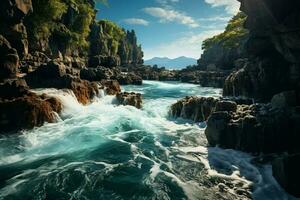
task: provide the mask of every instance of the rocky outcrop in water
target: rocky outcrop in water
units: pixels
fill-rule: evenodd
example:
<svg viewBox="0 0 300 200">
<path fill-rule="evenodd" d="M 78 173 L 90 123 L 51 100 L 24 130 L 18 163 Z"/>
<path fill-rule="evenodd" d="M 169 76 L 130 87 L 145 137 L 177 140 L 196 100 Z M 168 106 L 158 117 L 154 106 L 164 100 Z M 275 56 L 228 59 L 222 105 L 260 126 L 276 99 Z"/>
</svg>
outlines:
<svg viewBox="0 0 300 200">
<path fill-rule="evenodd" d="M 170 109 L 170 114 L 171 116 L 176 118 L 180 117 L 180 118 L 193 120 L 195 122 L 202 122 L 207 120 L 211 113 L 215 111 L 215 108 L 218 101 L 219 100 L 211 97 L 209 98 L 203 97 L 187 97 L 183 99 L 172 105 Z"/>
<path fill-rule="evenodd" d="M 139 109 L 143 108 L 142 107 L 142 95 L 139 93 L 132 93 L 125 92 L 121 93 L 118 93 L 116 96 L 118 103 L 118 104 L 123 105 L 128 105 L 133 106 Z"/>
<path fill-rule="evenodd" d="M 29 88 L 24 80 L 7 80 L 0 84 L 0 127 L 1 133 L 5 132 L 16 131 L 23 129 L 30 129 L 36 126 L 40 126 L 44 124 L 44 122 L 52 122 L 56 121 L 56 113 L 60 113 L 62 109 L 62 105 L 57 99 L 43 95 L 39 96 L 29 91 Z"/>
</svg>

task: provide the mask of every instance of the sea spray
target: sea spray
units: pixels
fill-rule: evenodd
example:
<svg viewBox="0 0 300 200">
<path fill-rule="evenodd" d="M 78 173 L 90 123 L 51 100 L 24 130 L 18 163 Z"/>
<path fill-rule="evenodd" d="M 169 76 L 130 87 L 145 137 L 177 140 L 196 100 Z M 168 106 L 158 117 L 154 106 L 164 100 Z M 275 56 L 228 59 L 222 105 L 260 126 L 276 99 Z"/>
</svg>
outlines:
<svg viewBox="0 0 300 200">
<path fill-rule="evenodd" d="M 220 96 L 222 91 L 217 89 L 200 87 L 196 85 L 177 83 L 165 83 L 149 81 L 145 81 L 143 86 L 123 86 L 124 91 L 143 92 L 144 102 L 142 111 L 130 106 L 117 106 L 114 102 L 115 96 L 106 96 L 95 99 L 93 103 L 83 106 L 78 103 L 71 91 L 49 89 L 37 91 L 60 99 L 64 106 L 61 121 L 18 134 L 14 134 L 0 139 L 0 199 L 46 199 L 79 199 L 213 199 L 218 199 L 218 185 L 224 182 L 237 188 L 244 186 L 244 191 L 249 193 L 249 186 L 253 185 L 254 190 L 253 197 L 276 200 L 290 198 L 276 185 L 268 172 L 269 168 L 258 168 L 252 164 L 250 155 L 231 150 L 224 151 L 217 148 L 208 148 L 203 128 L 183 120 L 172 120 L 168 118 L 169 106 L 180 98 L 196 94 L 206 96 Z M 236 199 L 240 197 L 232 186 L 227 192 L 222 193 L 223 198 Z M 270 198 L 265 194 L 271 193 L 275 195 Z"/>
</svg>

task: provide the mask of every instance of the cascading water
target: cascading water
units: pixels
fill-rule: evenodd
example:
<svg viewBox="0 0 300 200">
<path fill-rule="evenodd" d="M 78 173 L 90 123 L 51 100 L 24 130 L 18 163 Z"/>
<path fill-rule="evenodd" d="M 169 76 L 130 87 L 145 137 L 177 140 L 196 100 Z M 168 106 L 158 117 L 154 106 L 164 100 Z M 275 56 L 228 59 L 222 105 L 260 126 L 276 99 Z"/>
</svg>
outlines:
<svg viewBox="0 0 300 200">
<path fill-rule="evenodd" d="M 60 121 L 37 128 L 33 130 L 7 136 L 0 136 L 0 199 L 10 200 L 75 199 L 160 199 L 237 199 L 237 193 L 246 192 L 253 188 L 252 198 L 261 199 L 292 199 L 278 185 L 271 176 L 271 171 L 269 166 L 256 167 L 250 163 L 251 157 L 247 154 L 231 150 L 222 150 L 218 148 L 208 148 L 203 128 L 196 124 L 188 123 L 184 120 L 175 120 L 168 117 L 169 106 L 182 97 L 191 95 L 212 96 L 219 97 L 222 90 L 209 88 L 188 84 L 145 81 L 144 86 L 125 86 L 123 90 L 143 93 L 144 98 L 143 109 L 139 110 L 129 106 L 115 106 L 114 97 L 106 96 L 95 100 L 91 105 L 81 106 L 71 92 L 48 89 L 35 92 L 44 93 L 59 98 L 65 106 Z M 220 192 L 221 185 L 232 185 L 225 193 Z"/>
</svg>

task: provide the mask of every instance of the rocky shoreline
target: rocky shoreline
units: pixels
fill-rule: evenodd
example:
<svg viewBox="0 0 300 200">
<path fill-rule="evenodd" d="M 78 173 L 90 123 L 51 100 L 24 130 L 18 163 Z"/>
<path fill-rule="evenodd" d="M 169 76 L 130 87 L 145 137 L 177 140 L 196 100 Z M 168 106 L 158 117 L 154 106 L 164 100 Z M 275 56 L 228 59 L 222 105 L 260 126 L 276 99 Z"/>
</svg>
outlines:
<svg viewBox="0 0 300 200">
<path fill-rule="evenodd" d="M 222 98 L 213 100 L 209 98 L 199 97 L 188 97 L 171 106 L 170 112 L 172 116 L 186 118 L 197 122 L 206 121 L 207 125 L 205 132 L 210 146 L 219 146 L 223 148 L 234 149 L 247 152 L 257 156 L 266 163 L 272 164 L 273 175 L 281 186 L 288 192 L 296 197 L 300 197 L 299 191 L 297 187 L 300 176 L 299 170 L 300 156 L 299 142 L 300 106 L 300 93 L 299 85 L 300 79 L 299 50 L 299 14 L 296 10 L 300 8 L 300 3 L 295 1 L 287 3 L 279 0 L 275 3 L 266 0 L 260 1 L 241 0 L 241 9 L 248 16 L 245 22 L 245 26 L 250 32 L 245 47 L 248 57 L 241 68 L 230 74 L 226 79 Z"/>
</svg>

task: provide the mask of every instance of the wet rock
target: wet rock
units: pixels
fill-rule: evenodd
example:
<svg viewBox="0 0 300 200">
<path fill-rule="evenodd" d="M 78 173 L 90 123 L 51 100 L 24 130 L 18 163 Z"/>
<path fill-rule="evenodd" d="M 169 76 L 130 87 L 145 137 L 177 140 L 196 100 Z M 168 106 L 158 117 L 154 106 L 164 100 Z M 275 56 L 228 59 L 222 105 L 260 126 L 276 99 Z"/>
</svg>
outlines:
<svg viewBox="0 0 300 200">
<path fill-rule="evenodd" d="M 214 146 L 220 143 L 222 140 L 226 135 L 226 128 L 230 120 L 230 116 L 228 112 L 224 111 L 222 112 L 215 112 L 211 114 L 207 122 L 207 127 L 205 131 L 205 134 L 210 145 Z"/>
<path fill-rule="evenodd" d="M 30 129 L 34 127 L 43 125 L 45 121 L 50 123 L 56 121 L 56 117 L 55 112 L 57 113 L 61 112 L 62 107 L 60 102 L 54 98 L 47 98 L 39 96 L 32 93 L 27 95 L 11 99 L 5 99 L 7 100 L 1 99 L 0 102 L 0 129 L 2 133 L 6 133 L 10 131 L 16 131 L 24 129 Z"/>
<path fill-rule="evenodd" d="M 111 95 L 115 95 L 121 92 L 121 90 L 119 82 L 115 80 L 102 80 L 101 83 L 102 87 L 103 85 L 106 93 L 106 94 Z"/>
<path fill-rule="evenodd" d="M 214 146 L 219 145 L 224 148 L 228 148 L 240 150 L 248 152 L 259 153 L 261 152 L 266 153 L 272 153 L 289 151 L 290 152 L 298 152 L 299 149 L 296 141 L 300 140 L 298 132 L 300 116 L 296 107 L 291 107 L 288 109 L 273 109 L 270 104 L 256 104 L 254 105 L 238 105 L 236 112 L 214 112 L 209 118 L 207 122 L 207 127 L 205 131 L 206 136 L 210 145 Z"/>
<path fill-rule="evenodd" d="M 181 117 L 181 118 L 193 120 L 195 122 L 199 122 L 206 121 L 212 112 L 214 112 L 216 104 L 218 100 L 214 98 L 210 97 L 209 98 L 203 97 L 187 97 L 183 99 L 172 105 L 170 109 L 170 114 L 171 116 L 176 118 Z"/>
<path fill-rule="evenodd" d="M 98 85 L 95 83 L 80 79 L 67 74 L 65 65 L 63 63 L 51 62 L 47 64 L 40 67 L 34 72 L 28 74 L 25 78 L 28 85 L 33 88 L 48 88 L 67 89 L 71 89 L 74 93 L 80 103 L 85 104 L 89 103 L 93 98 L 94 96 L 98 94 Z"/>
<path fill-rule="evenodd" d="M 300 167 L 300 153 L 295 155 L 284 156 L 276 159 L 272 162 L 273 175 L 280 185 L 288 192 L 296 197 L 300 197 L 299 185 L 300 175 L 299 169 Z"/>
<path fill-rule="evenodd" d="M 136 107 L 136 108 L 141 109 L 142 107 L 142 95 L 139 93 L 132 93 L 134 92 L 130 93 L 125 92 L 121 93 L 118 93 L 116 96 L 118 103 L 119 104 L 124 105 L 128 105 Z"/>
</svg>

